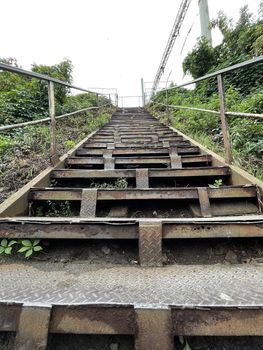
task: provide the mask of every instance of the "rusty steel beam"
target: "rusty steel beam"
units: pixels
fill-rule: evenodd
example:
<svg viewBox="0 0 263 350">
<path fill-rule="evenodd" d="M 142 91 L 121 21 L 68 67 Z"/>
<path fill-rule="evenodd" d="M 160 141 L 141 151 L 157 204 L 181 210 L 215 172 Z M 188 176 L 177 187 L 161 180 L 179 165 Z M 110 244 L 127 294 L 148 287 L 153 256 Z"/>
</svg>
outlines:
<svg viewBox="0 0 263 350">
<path fill-rule="evenodd" d="M 0 221 L 0 238 L 28 238 L 63 239 L 138 239 L 139 235 L 138 226 L 140 223 L 145 221 L 145 219 L 135 219 L 87 218 L 59 218 L 37 217 L 26 217 L 22 218 L 5 219 Z M 187 239 L 198 238 L 263 237 L 263 218 L 257 215 L 249 216 L 223 217 L 210 218 L 166 219 L 147 219 L 147 222 L 154 224 L 162 224 L 162 239 Z"/>
<path fill-rule="evenodd" d="M 147 143 L 152 142 L 156 143 L 164 141 L 176 142 L 180 145 L 190 145 L 189 141 L 183 140 L 184 139 L 180 136 L 159 136 L 155 134 L 151 134 L 151 136 L 145 135 L 147 136 L 140 135 L 139 137 L 138 135 L 128 136 L 121 135 L 117 137 L 111 136 L 113 137 L 105 136 L 95 136 L 88 142 L 84 144 L 84 147 L 89 147 L 90 144 L 93 143 L 97 145 L 100 145 L 104 143 L 108 143 L 115 142 L 116 144 L 127 143 Z"/>
<path fill-rule="evenodd" d="M 135 335 L 136 346 L 143 343 L 149 338 L 146 343 L 149 345 L 154 341 L 160 344 L 170 345 L 172 336 L 263 336 L 263 308 L 257 308 L 209 307 L 205 309 L 199 309 L 194 307 L 185 309 L 174 306 L 164 309 L 152 308 L 144 308 L 131 305 L 103 305 L 99 306 L 85 305 L 67 306 L 69 305 L 54 305 L 48 309 L 43 318 L 43 329 L 46 331 L 48 327 L 49 333 L 86 334 L 118 334 Z M 19 333 L 20 322 L 23 306 L 19 304 L 0 304 L 0 331 L 10 331 Z M 31 330 L 28 338 L 36 336 L 36 319 L 31 312 L 29 330 Z M 37 312 L 41 307 L 36 306 L 32 308 Z M 41 334 L 41 327 L 37 334 Z M 50 322 L 47 328 L 47 322 Z M 26 347 L 22 349 L 31 349 Z"/>
<path fill-rule="evenodd" d="M 169 150 L 168 149 L 160 148 L 151 148 L 143 147 L 140 149 L 114 149 L 112 153 L 114 157 L 115 156 L 124 156 L 128 154 L 130 154 L 134 155 L 134 156 L 143 154 L 144 155 L 151 155 L 153 154 L 157 156 L 158 155 L 169 154 Z M 76 155 L 80 155 L 84 156 L 91 155 L 103 155 L 105 151 L 104 149 L 96 149 L 91 148 L 89 149 L 82 149 L 81 152 L 83 154 L 78 154 L 77 150 L 75 154 Z"/>
<path fill-rule="evenodd" d="M 166 156 L 160 156 L 145 156 L 123 157 L 114 157 L 116 165 L 123 164 L 146 164 L 144 165 L 151 164 L 165 164 L 170 165 L 171 161 L 170 157 Z M 78 157 L 68 157 L 66 164 L 69 165 L 103 165 L 104 161 L 102 157 Z M 204 163 L 208 164 L 212 162 L 211 157 L 204 155 L 197 155 L 193 156 L 181 156 L 181 160 L 182 164 L 187 164 Z M 206 169 L 209 171 L 210 167 Z M 114 155 L 114 150 L 113 153 Z"/>
<path fill-rule="evenodd" d="M 118 169 L 116 170 L 99 170 L 77 169 L 60 169 L 52 172 L 51 177 L 53 179 L 59 179 L 68 178 L 72 179 L 76 178 L 78 179 L 83 178 L 132 178 L 136 177 L 136 170 L 127 169 L 123 170 Z M 149 169 L 149 177 L 155 177 L 159 178 L 166 177 L 174 177 L 178 178 L 185 177 L 209 177 L 218 176 L 223 177 L 230 176 L 231 173 L 228 167 L 213 167 L 207 168 L 203 167 L 201 168 L 190 168 L 178 169 L 163 169 L 157 170 Z M 126 164 L 121 162 L 119 163 L 118 161 L 123 159 L 115 159 L 115 164 Z"/>
<path fill-rule="evenodd" d="M 192 336 L 263 336 L 263 309 L 226 309 L 222 308 L 216 309 L 210 308 L 212 309 L 198 310 L 188 309 L 182 310 L 176 309 L 172 309 L 173 335 Z"/>
<path fill-rule="evenodd" d="M 167 128 L 167 130 L 161 131 L 154 131 L 156 130 L 148 131 L 137 131 L 137 129 L 133 131 L 122 131 L 118 130 L 118 134 L 122 137 L 126 137 L 131 138 L 141 136 L 149 136 L 156 135 L 160 137 L 175 137 L 181 140 L 183 140 L 183 138 L 182 136 L 178 136 L 175 132 L 171 132 L 172 131 Z M 104 131 L 101 129 L 102 131 L 97 132 L 94 138 L 109 137 L 113 137 L 114 135 L 114 131 Z"/>
<path fill-rule="evenodd" d="M 123 143 L 113 143 L 115 144 L 115 148 L 138 148 L 147 147 L 145 146 L 152 148 L 157 148 L 162 146 L 162 142 L 153 142 L 150 139 L 147 141 L 144 140 L 140 141 L 133 140 L 133 142 L 127 143 L 121 142 Z M 199 151 L 194 147 L 190 146 L 188 141 L 181 141 L 175 142 L 177 141 L 169 143 L 172 146 L 176 146 L 182 148 L 184 148 L 186 153 L 190 153 Z M 87 148 L 107 148 L 107 142 L 100 142 L 102 143 L 96 142 L 91 142 L 84 145 L 83 146 L 85 152 L 86 147 Z M 77 155 L 78 154 L 84 150 L 81 149 L 77 151 Z"/>
<path fill-rule="evenodd" d="M 98 189 L 97 200 L 140 200 L 181 199 L 185 200 L 194 199 L 199 199 L 199 196 L 197 188 L 191 188 L 158 189 Z M 82 189 L 74 188 L 36 188 L 30 190 L 29 200 L 62 200 L 81 201 L 82 197 Z M 257 191 L 255 186 L 252 185 L 248 186 L 231 186 L 215 188 L 207 188 L 207 192 L 210 199 L 235 198 L 257 198 Z M 93 191 L 88 189 L 85 191 Z"/>
<path fill-rule="evenodd" d="M 58 306 L 53 308 L 52 318 L 50 324 L 50 331 L 53 333 L 63 333 L 86 334 L 135 334 L 135 318 L 134 311 L 132 306 L 119 306 L 109 307 L 105 306 L 101 307 L 79 306 L 74 306 L 68 307 Z"/>
<path fill-rule="evenodd" d="M 113 150 L 113 155 L 130 154 L 136 155 L 137 154 L 168 154 L 169 152 L 167 148 L 163 148 L 159 146 L 161 146 L 161 144 L 156 145 L 159 147 L 150 147 L 148 148 L 144 146 L 145 145 L 141 146 L 134 144 L 130 145 L 126 144 L 124 148 L 120 149 L 121 148 Z M 95 147 L 90 147 L 90 145 L 89 148 L 78 149 L 75 154 L 79 156 L 84 156 L 92 154 L 103 154 L 104 150 L 103 148 L 99 149 Z M 190 146 L 183 146 L 185 147 L 179 146 L 178 149 L 178 154 L 182 155 L 183 154 L 199 154 L 199 149 L 198 147 Z"/>
</svg>

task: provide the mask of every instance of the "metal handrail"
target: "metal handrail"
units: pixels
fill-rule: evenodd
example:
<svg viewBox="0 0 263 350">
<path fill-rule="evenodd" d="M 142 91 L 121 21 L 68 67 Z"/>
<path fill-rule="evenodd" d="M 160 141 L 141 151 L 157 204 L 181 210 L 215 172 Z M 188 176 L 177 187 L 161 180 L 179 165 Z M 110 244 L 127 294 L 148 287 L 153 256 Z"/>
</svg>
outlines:
<svg viewBox="0 0 263 350">
<path fill-rule="evenodd" d="M 110 94 L 105 94 L 96 92 L 76 86 L 64 81 L 42 74 L 26 70 L 6 64 L 0 62 L 0 70 L 6 71 L 27 76 L 33 78 L 41 80 L 47 81 L 48 85 L 48 91 L 49 113 L 49 118 L 45 118 L 33 121 L 23 123 L 19 123 L 0 127 L 0 131 L 10 130 L 16 128 L 24 127 L 30 125 L 38 124 L 43 122 L 50 121 L 50 159 L 53 166 L 59 161 L 57 150 L 56 135 L 56 119 L 67 117 L 76 114 L 84 112 L 83 110 L 80 110 L 56 117 L 55 112 L 55 104 L 54 87 L 54 83 L 62 85 L 67 87 L 94 94 L 97 100 L 97 107 L 93 107 L 93 109 L 99 108 L 99 95 L 109 95 L 109 103 L 111 106 L 111 99 Z M 118 102 L 118 96 L 116 90 L 115 93 L 116 105 Z M 90 108 L 84 109 L 88 110 L 92 108 Z"/>
<path fill-rule="evenodd" d="M 50 117 L 46 117 L 48 118 L 44 118 L 26 122 L 21 123 L 13 124 L 2 126 L 0 126 L 0 132 L 4 131 L 11 130 L 18 128 L 25 127 L 37 124 L 41 124 L 52 120 L 51 119 Z M 56 120 L 64 118 L 78 114 L 88 112 L 86 111 L 98 109 L 102 107 L 108 105 L 106 104 L 99 107 L 91 107 L 79 110 L 65 114 L 58 116 L 55 117 Z"/>
<path fill-rule="evenodd" d="M 263 55 L 262 55 L 246 61 L 233 65 L 201 77 L 185 83 L 172 87 L 162 89 L 154 96 L 150 99 L 150 103 L 166 106 L 166 111 L 168 114 L 168 109 L 171 108 L 185 109 L 194 110 L 206 113 L 219 114 L 221 121 L 221 127 L 223 135 L 224 146 L 225 154 L 225 159 L 226 163 L 231 164 L 233 160 L 231 145 L 230 141 L 228 125 L 226 116 L 241 116 L 251 118 L 263 119 L 263 114 L 249 113 L 227 111 L 225 103 L 225 90 L 224 86 L 223 75 L 225 74 L 244 67 L 262 62 L 263 62 Z M 213 77 L 217 77 L 218 90 L 220 106 L 220 110 L 218 111 L 192 107 L 184 106 L 168 105 L 168 91 L 175 89 L 181 88 Z M 167 93 L 166 94 L 166 103 L 159 103 L 154 100 L 159 97 L 159 94 L 163 92 Z"/>
<path fill-rule="evenodd" d="M 197 111 L 214 114 L 220 115 L 220 111 L 211 110 L 207 109 L 191 107 L 186 106 L 174 105 L 167 105 L 164 103 L 155 102 L 156 104 L 167 107 L 171 108 L 180 109 L 185 109 Z M 248 113 L 244 112 L 239 112 L 225 111 L 225 114 L 231 116 L 238 116 L 250 118 L 254 118 L 263 119 L 263 114 Z"/>
<path fill-rule="evenodd" d="M 11 72 L 27 76 L 34 78 L 36 78 L 40 80 L 44 80 L 50 82 L 56 83 L 71 88 L 86 92 L 93 93 L 97 95 L 100 93 L 93 92 L 90 90 L 79 87 L 58 79 L 42 74 L 30 71 L 25 70 L 21 68 L 16 67 L 1 63 L 0 64 L 0 70 L 8 71 Z"/>
<path fill-rule="evenodd" d="M 157 92 L 159 92 L 163 91 L 170 90 L 183 87 L 189 85 L 194 84 L 201 81 L 214 77 L 242 68 L 246 66 L 251 65 L 258 63 L 263 62 L 263 55 L 256 57 L 231 66 L 225 68 L 212 73 L 210 73 L 206 75 L 196 79 L 190 81 L 179 85 L 167 88 L 162 89 Z"/>
</svg>

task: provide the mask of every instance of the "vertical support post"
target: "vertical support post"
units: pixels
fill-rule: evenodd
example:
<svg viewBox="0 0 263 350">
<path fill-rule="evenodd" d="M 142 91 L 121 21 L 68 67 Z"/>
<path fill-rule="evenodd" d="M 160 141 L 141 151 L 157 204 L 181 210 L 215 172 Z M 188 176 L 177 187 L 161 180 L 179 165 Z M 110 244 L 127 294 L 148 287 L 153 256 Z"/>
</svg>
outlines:
<svg viewBox="0 0 263 350">
<path fill-rule="evenodd" d="M 114 95 L 116 96 L 116 107 L 118 107 L 118 94 Z"/>
<path fill-rule="evenodd" d="M 45 350 L 47 346 L 48 333 L 49 329 L 49 324 L 51 312 L 51 307 L 43 307 L 27 306 L 23 306 L 20 316 L 19 323 L 16 336 L 14 348 L 16 350 Z"/>
<path fill-rule="evenodd" d="M 225 112 L 225 94 L 223 78 L 222 74 L 218 74 L 220 75 L 217 75 L 218 87 L 220 106 L 220 110 L 221 126 L 223 134 L 224 147 L 225 153 L 225 159 L 226 163 L 231 164 L 233 160 L 232 156 L 230 140 L 229 134 L 228 125 Z"/>
<path fill-rule="evenodd" d="M 111 105 L 111 94 L 109 94 L 109 102 Z"/>
<path fill-rule="evenodd" d="M 168 116 L 168 92 L 166 89 L 166 113 Z"/>
<path fill-rule="evenodd" d="M 144 81 L 142 77 L 141 79 L 141 85 L 142 99 L 142 107 L 146 106 L 145 105 L 145 101 L 144 86 Z"/>
<path fill-rule="evenodd" d="M 168 90 L 166 90 L 166 115 L 168 123 L 170 124 L 170 121 L 168 109 Z"/>
<path fill-rule="evenodd" d="M 152 349 L 157 350 L 170 350 L 174 349 L 173 342 L 172 322 L 171 309 L 148 309 L 136 308 L 135 311 L 136 326 L 137 330 L 135 337 L 135 350 L 148 350 Z"/>
<path fill-rule="evenodd" d="M 54 89 L 54 85 L 52 81 L 48 81 L 48 93 L 49 107 L 50 127 L 51 138 L 50 141 L 51 145 L 50 146 L 50 158 L 52 165 L 55 165 L 59 160 L 58 153 L 57 155 L 56 135 L 56 128 L 55 109 L 55 104 Z"/>
</svg>

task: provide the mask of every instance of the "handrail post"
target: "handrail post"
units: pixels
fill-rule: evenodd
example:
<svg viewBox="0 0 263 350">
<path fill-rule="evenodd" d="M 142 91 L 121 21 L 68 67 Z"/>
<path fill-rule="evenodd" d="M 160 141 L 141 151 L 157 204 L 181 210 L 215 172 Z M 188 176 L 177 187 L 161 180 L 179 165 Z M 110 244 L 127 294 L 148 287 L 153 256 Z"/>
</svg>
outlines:
<svg viewBox="0 0 263 350">
<path fill-rule="evenodd" d="M 168 90 L 166 90 L 166 116 L 168 123 L 169 125 L 170 123 L 170 121 L 168 109 Z"/>
<path fill-rule="evenodd" d="M 48 81 L 48 95 L 49 107 L 50 127 L 50 160 L 52 165 L 54 166 L 59 160 L 58 154 L 57 154 L 56 133 L 56 128 L 55 109 L 55 105 L 54 88 L 54 84 L 52 81 Z"/>
<path fill-rule="evenodd" d="M 143 109 L 145 105 L 145 100 L 144 85 L 144 81 L 142 77 L 141 79 L 141 86 L 142 100 L 142 105 Z"/>
<path fill-rule="evenodd" d="M 227 118 L 226 120 L 225 94 L 224 83 L 222 74 L 218 74 L 217 77 L 220 106 L 220 110 L 221 126 L 223 134 L 224 147 L 225 153 L 225 159 L 226 163 L 231 164 L 233 160 L 232 155 L 230 139 L 228 125 Z"/>
</svg>

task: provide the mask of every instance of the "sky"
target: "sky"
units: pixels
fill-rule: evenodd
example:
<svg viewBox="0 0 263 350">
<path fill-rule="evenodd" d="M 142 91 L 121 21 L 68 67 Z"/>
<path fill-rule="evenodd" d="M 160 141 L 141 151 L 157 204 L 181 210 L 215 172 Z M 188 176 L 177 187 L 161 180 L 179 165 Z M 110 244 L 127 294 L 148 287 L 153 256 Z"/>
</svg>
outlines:
<svg viewBox="0 0 263 350">
<path fill-rule="evenodd" d="M 118 88 L 118 95 L 133 96 L 141 95 L 141 85 L 140 80 L 142 76 L 146 87 L 150 88 L 155 76 L 166 44 L 174 22 L 181 0 L 18 0 L 6 1 L 2 0 L 0 10 L 0 30 L 1 36 L 0 57 L 15 57 L 24 69 L 30 69 L 33 63 L 49 65 L 59 63 L 66 57 L 73 62 L 74 67 L 73 76 L 75 85 L 85 88 Z M 198 12 L 198 0 L 192 0 L 161 81 L 171 80 L 177 84 L 190 77 L 183 77 L 182 64 L 183 59 L 193 47 L 201 33 Z M 256 15 L 260 0 L 208 0 L 210 19 L 215 18 L 220 10 L 225 12 L 227 16 L 237 20 L 240 7 L 246 5 Z M 213 45 L 220 43 L 221 37 L 219 31 L 212 31 Z M 124 99 L 124 105 L 138 105 L 138 97 Z M 192 27 L 182 51 L 185 38 L 191 26 Z"/>
</svg>

